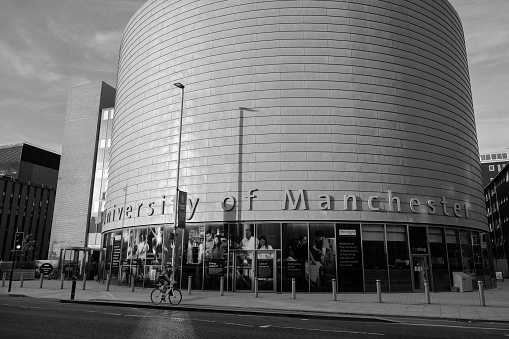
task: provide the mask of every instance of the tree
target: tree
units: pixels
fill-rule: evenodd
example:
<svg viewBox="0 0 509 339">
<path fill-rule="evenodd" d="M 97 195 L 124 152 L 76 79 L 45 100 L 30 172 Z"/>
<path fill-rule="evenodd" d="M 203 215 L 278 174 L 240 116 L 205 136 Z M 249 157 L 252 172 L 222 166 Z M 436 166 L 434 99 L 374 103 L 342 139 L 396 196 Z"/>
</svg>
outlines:
<svg viewBox="0 0 509 339">
<path fill-rule="evenodd" d="M 33 253 L 35 246 L 35 240 L 30 238 L 32 238 L 32 234 L 27 234 L 23 239 L 22 246 L 20 251 L 16 253 L 16 258 L 17 262 L 28 261 L 28 259 L 33 257 Z"/>
</svg>

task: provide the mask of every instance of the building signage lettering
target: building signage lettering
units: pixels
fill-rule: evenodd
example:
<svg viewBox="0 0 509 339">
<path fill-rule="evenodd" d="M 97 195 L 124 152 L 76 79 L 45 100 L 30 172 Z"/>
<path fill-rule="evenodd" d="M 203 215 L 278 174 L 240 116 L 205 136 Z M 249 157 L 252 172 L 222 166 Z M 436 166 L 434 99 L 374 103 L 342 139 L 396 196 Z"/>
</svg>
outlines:
<svg viewBox="0 0 509 339">
<path fill-rule="evenodd" d="M 439 200 L 428 199 L 428 200 L 411 197 L 408 202 L 408 210 L 415 214 L 422 214 L 452 216 L 459 218 L 469 218 L 469 211 L 468 204 L 452 203 L 444 197 Z M 162 196 L 159 208 L 154 208 L 157 206 L 155 201 L 138 202 L 134 205 L 120 206 L 115 205 L 104 213 L 104 223 L 134 218 L 171 213 L 166 207 L 166 196 Z M 369 211 L 398 213 L 402 211 L 403 201 L 389 189 L 385 197 L 375 195 L 369 196 L 366 202 Z M 310 210 L 307 190 L 302 189 L 286 190 L 282 191 L 281 209 L 289 211 L 296 210 Z M 343 194 L 342 210 L 349 211 L 361 211 L 362 202 L 361 198 L 352 194 Z M 339 209 L 333 205 L 334 197 L 328 194 L 318 193 L 316 209 L 325 211 Z M 237 199 L 228 193 L 219 202 L 219 207 L 226 212 L 234 210 L 237 206 Z M 258 189 L 251 189 L 246 197 L 247 205 L 249 210 L 254 210 L 256 206 L 256 200 L 260 193 Z M 188 207 L 187 220 L 192 220 L 199 203 L 199 198 L 188 198 L 187 203 Z"/>
</svg>

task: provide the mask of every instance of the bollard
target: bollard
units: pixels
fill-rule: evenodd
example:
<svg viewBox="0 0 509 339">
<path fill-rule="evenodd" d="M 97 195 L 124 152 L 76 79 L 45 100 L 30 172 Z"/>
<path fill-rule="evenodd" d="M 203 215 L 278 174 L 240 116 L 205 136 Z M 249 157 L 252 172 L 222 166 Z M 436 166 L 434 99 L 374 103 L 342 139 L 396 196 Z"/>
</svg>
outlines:
<svg viewBox="0 0 509 339">
<path fill-rule="evenodd" d="M 479 294 L 480 298 L 480 304 L 481 306 L 485 306 L 484 288 L 483 283 L 482 281 L 478 281 Z"/>
<path fill-rule="evenodd" d="M 135 276 L 133 275 L 131 275 L 131 292 L 134 292 L 135 290 Z"/>
<path fill-rule="evenodd" d="M 336 301 L 337 301 L 337 288 L 336 283 L 337 285 L 336 279 L 332 279 L 332 284 L 333 296 L 333 300 Z"/>
<path fill-rule="evenodd" d="M 2 278 L 2 287 L 5 287 L 6 274 L 4 271 Z"/>
<path fill-rule="evenodd" d="M 295 278 L 292 278 L 292 299 L 296 299 L 296 285 Z"/>
<path fill-rule="evenodd" d="M 44 275 L 41 273 L 40 276 L 40 288 L 44 287 L 43 286 Z"/>
<path fill-rule="evenodd" d="M 73 278 L 72 282 L 71 295 L 71 300 L 74 300 L 76 287 L 76 279 Z"/>
<path fill-rule="evenodd" d="M 188 295 L 191 295 L 192 287 L 192 277 L 190 276 L 188 276 Z"/>
<path fill-rule="evenodd" d="M 110 274 L 107 274 L 106 289 L 106 291 L 109 291 L 110 281 Z"/>
<path fill-rule="evenodd" d="M 224 278 L 222 275 L 220 278 L 220 296 L 223 296 L 224 294 Z"/>
<path fill-rule="evenodd" d="M 62 272 L 61 277 L 61 285 L 60 289 L 63 289 L 64 285 L 64 275 Z"/>
<path fill-rule="evenodd" d="M 254 279 L 254 284 L 255 298 L 258 298 L 258 279 L 256 276 Z"/>
<path fill-rule="evenodd" d="M 82 290 L 85 290 L 86 284 L 86 274 L 83 274 L 83 283 Z"/>
<path fill-rule="evenodd" d="M 380 278 L 376 280 L 377 293 L 377 297 L 378 303 L 382 303 L 381 286 Z"/>
<path fill-rule="evenodd" d="M 427 304 L 431 304 L 430 300 L 430 296 L 429 285 L 427 281 L 424 281 L 424 287 L 425 291 L 426 301 Z"/>
<path fill-rule="evenodd" d="M 24 280 L 24 273 L 21 273 L 20 280 L 20 288 L 24 287 L 23 286 Z"/>
</svg>

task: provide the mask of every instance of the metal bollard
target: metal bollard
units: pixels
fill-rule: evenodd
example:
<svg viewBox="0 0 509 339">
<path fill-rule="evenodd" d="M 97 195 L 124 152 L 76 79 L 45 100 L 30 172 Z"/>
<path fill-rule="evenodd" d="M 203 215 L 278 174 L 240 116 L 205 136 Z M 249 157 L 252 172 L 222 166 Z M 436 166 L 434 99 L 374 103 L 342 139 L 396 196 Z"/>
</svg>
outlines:
<svg viewBox="0 0 509 339">
<path fill-rule="evenodd" d="M 256 276 L 254 279 L 254 284 L 255 298 L 258 298 L 258 279 Z"/>
<path fill-rule="evenodd" d="M 110 281 L 110 274 L 107 274 L 106 289 L 106 291 L 109 291 Z"/>
<path fill-rule="evenodd" d="M 430 296 L 429 285 L 427 281 L 424 281 L 424 287 L 425 291 L 426 301 L 427 304 L 431 304 L 430 300 Z"/>
<path fill-rule="evenodd" d="M 82 290 L 85 290 L 86 284 L 86 274 L 83 274 L 83 283 Z"/>
<path fill-rule="evenodd" d="M 64 274 L 62 271 L 61 278 L 61 285 L 60 289 L 63 289 L 64 287 Z"/>
<path fill-rule="evenodd" d="M 2 278 L 2 287 L 5 287 L 6 274 L 4 271 Z"/>
<path fill-rule="evenodd" d="M 220 296 L 223 296 L 224 294 L 224 278 L 222 275 L 220 278 Z"/>
<path fill-rule="evenodd" d="M 24 287 L 23 286 L 24 280 L 24 273 L 21 273 L 20 280 L 20 288 Z"/>
<path fill-rule="evenodd" d="M 336 279 L 332 279 L 332 284 L 333 296 L 333 300 L 336 301 L 337 301 L 337 284 Z"/>
<path fill-rule="evenodd" d="M 481 306 L 485 306 L 484 288 L 483 283 L 482 281 L 478 281 L 479 294 L 480 298 L 480 304 Z"/>
<path fill-rule="evenodd" d="M 295 278 L 292 278 L 292 299 L 296 299 L 296 285 Z"/>
<path fill-rule="evenodd" d="M 188 276 L 188 295 L 191 295 L 192 291 L 191 293 L 192 289 L 192 277 L 190 276 Z"/>
<path fill-rule="evenodd" d="M 72 282 L 71 295 L 71 300 L 74 300 L 76 287 L 76 279 L 73 278 Z"/>
<path fill-rule="evenodd" d="M 377 279 L 376 281 L 377 293 L 377 297 L 378 303 L 382 303 L 381 287 L 381 283 L 380 279 Z"/>
<path fill-rule="evenodd" d="M 131 292 L 134 292 L 135 290 L 135 276 L 133 275 L 131 275 Z"/>
<path fill-rule="evenodd" d="M 43 286 L 44 275 L 41 273 L 40 276 L 40 288 L 44 287 Z"/>
</svg>

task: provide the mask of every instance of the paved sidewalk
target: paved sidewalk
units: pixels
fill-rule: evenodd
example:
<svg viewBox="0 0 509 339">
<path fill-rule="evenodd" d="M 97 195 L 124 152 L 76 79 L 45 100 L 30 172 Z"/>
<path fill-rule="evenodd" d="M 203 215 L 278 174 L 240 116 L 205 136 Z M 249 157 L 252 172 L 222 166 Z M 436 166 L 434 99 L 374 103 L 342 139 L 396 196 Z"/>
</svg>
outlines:
<svg viewBox="0 0 509 339">
<path fill-rule="evenodd" d="M 183 298 L 180 308 L 195 308 L 206 310 L 241 312 L 253 312 L 281 314 L 303 314 L 332 317 L 343 316 L 412 317 L 451 320 L 503 322 L 509 323 L 509 281 L 498 283 L 498 288 L 485 291 L 486 308 L 481 306 L 478 291 L 461 293 L 457 292 L 447 292 L 431 293 L 431 304 L 426 304 L 424 293 L 382 293 L 382 303 L 378 303 L 376 293 L 355 293 L 337 294 L 337 301 L 333 301 L 332 293 L 297 293 L 296 299 L 291 299 L 291 293 L 276 294 L 272 293 L 259 293 L 259 297 L 255 298 L 254 293 L 236 293 L 226 292 L 221 297 L 218 291 L 193 291 L 189 296 L 187 290 L 182 290 Z M 83 285 L 82 281 L 77 281 L 75 301 L 150 307 L 150 288 L 136 288 L 133 293 L 129 287 L 110 286 L 110 291 L 106 291 L 106 285 L 90 281 L 86 281 L 86 290 L 82 289 Z M 10 294 L 38 298 L 47 298 L 65 300 L 70 300 L 71 281 L 65 281 L 64 289 L 60 289 L 60 280 L 44 280 L 42 289 L 39 280 L 26 281 L 21 289 L 19 280 L 13 282 Z M 0 287 L 0 294 L 8 294 L 8 280 L 4 287 Z M 176 307 L 167 304 L 157 307 Z"/>
</svg>

